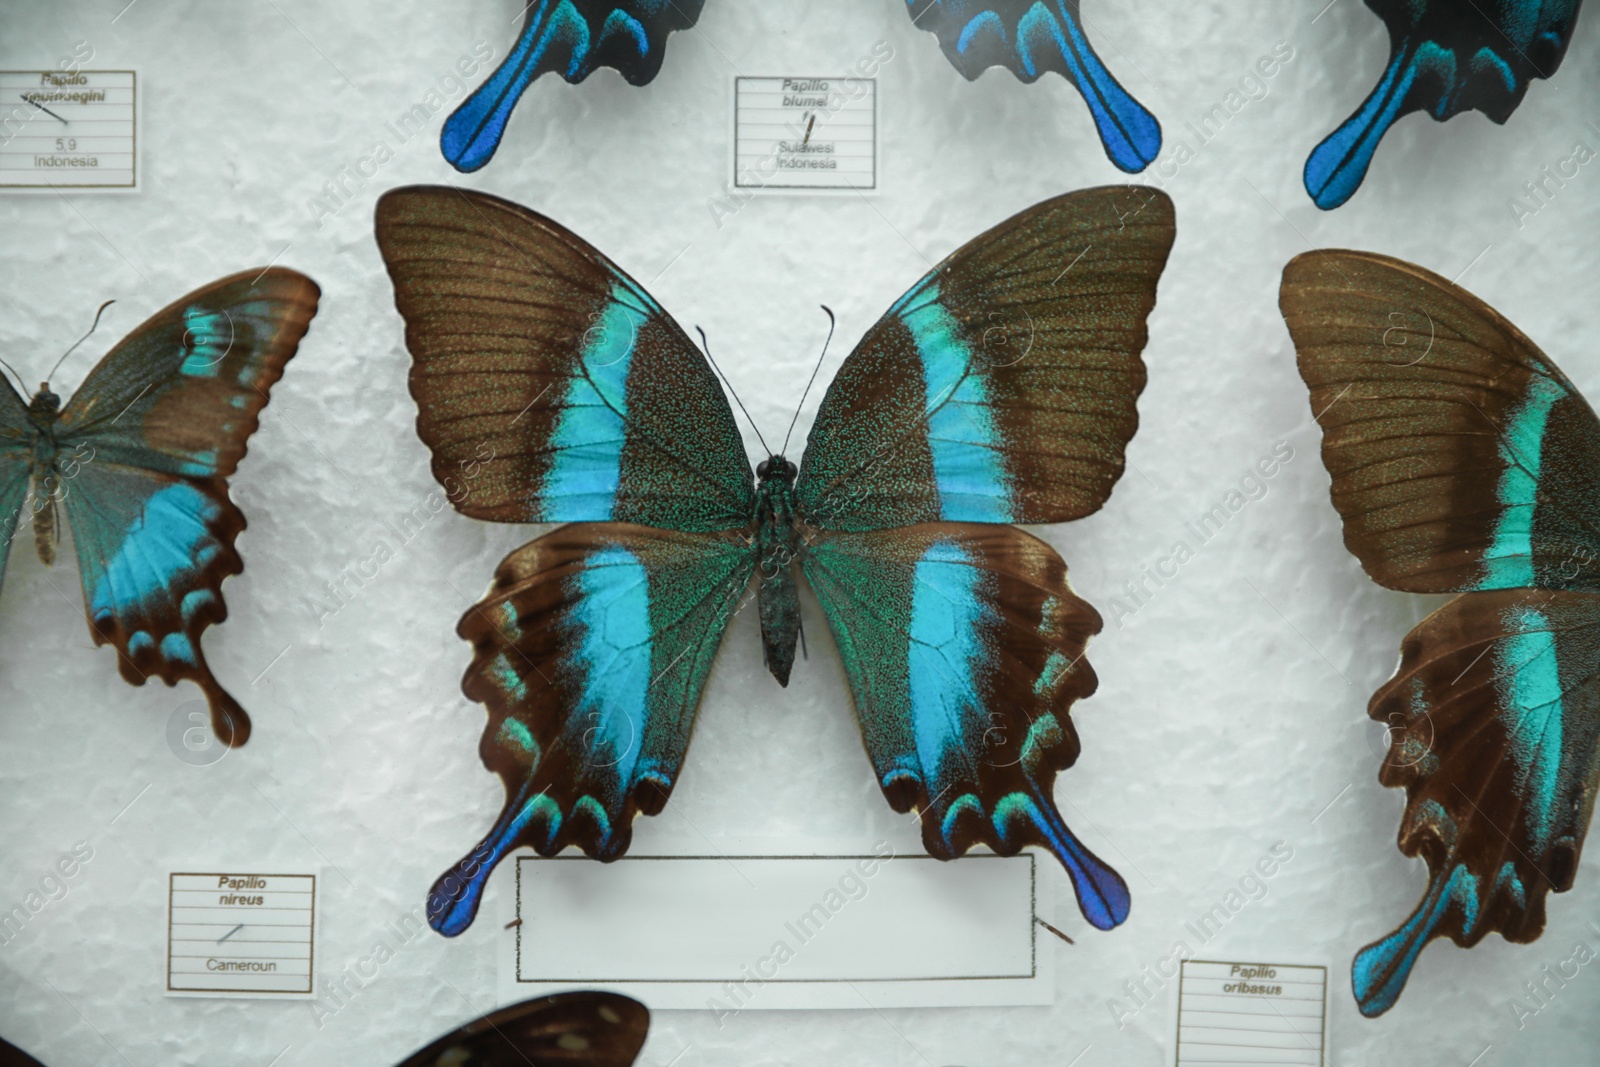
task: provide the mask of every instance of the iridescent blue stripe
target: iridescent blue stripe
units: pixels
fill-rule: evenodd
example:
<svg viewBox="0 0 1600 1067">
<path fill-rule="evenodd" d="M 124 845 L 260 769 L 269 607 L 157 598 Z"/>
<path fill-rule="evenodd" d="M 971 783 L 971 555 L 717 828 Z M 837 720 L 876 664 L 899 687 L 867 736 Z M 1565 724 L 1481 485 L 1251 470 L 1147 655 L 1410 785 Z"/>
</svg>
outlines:
<svg viewBox="0 0 1600 1067">
<path fill-rule="evenodd" d="M 1539 856 L 1550 846 L 1561 766 L 1563 730 L 1563 703 L 1556 640 L 1547 617 L 1536 609 L 1522 608 L 1504 621 L 1509 635 L 1496 646 L 1496 686 L 1500 691 L 1501 716 L 1507 737 L 1507 750 L 1517 764 L 1516 789 L 1523 802 L 1524 819 L 1530 836 L 1528 852 Z"/>
<path fill-rule="evenodd" d="M 1003 443 L 995 425 L 989 401 L 987 379 L 975 362 L 970 346 L 960 337 L 960 326 L 940 302 L 938 283 L 930 282 L 905 297 L 893 310 L 913 334 L 923 368 L 927 411 L 927 437 L 940 499 L 940 517 L 945 520 L 999 523 L 1012 522 L 1011 481 L 1002 460 Z"/>
<path fill-rule="evenodd" d="M 608 545 L 588 558 L 576 578 L 578 600 L 573 612 L 575 649 L 569 658 L 580 692 L 568 732 L 576 732 L 586 746 L 589 769 L 609 768 L 614 775 L 618 801 L 632 783 L 645 731 L 652 648 L 648 575 L 636 556 L 621 545 Z"/>
<path fill-rule="evenodd" d="M 976 687 L 976 673 L 987 655 L 977 635 L 982 615 L 977 586 L 979 574 L 966 551 L 952 540 L 933 541 L 915 565 L 910 626 L 911 655 L 908 659 L 911 722 L 917 754 L 928 794 L 938 793 L 946 761 L 967 749 L 968 736 L 983 706 Z"/>
<path fill-rule="evenodd" d="M 217 506 L 197 489 L 179 481 L 150 496 L 139 515 L 122 534 L 115 554 L 94 577 L 90 608 L 92 618 L 114 613 L 158 596 L 170 595 L 177 575 L 195 572 L 206 566 L 218 550 L 206 524 L 218 515 Z"/>
<path fill-rule="evenodd" d="M 1463 864 L 1452 867 L 1448 881 L 1434 880 L 1423 900 L 1405 924 L 1385 938 L 1357 953 L 1352 968 L 1352 988 L 1361 1013 L 1369 1017 L 1381 1014 L 1393 1006 L 1403 990 L 1421 951 L 1434 935 L 1438 925 L 1452 904 L 1462 909 L 1464 931 L 1470 932 L 1478 918 L 1478 881 Z"/>
<path fill-rule="evenodd" d="M 1494 524 L 1491 543 L 1484 555 L 1478 589 L 1520 588 L 1535 585 L 1532 538 L 1542 460 L 1542 445 L 1551 409 L 1566 393 L 1556 381 L 1535 374 L 1530 378 L 1525 397 L 1512 414 L 1499 445 L 1499 457 L 1506 464 L 1497 487 L 1497 500 L 1502 509 Z"/>
<path fill-rule="evenodd" d="M 611 518 L 620 477 L 621 455 L 626 436 L 627 380 L 639 324 L 647 320 L 647 313 L 635 305 L 637 297 L 619 283 L 595 323 L 585 334 L 579 367 L 569 379 L 549 446 L 554 457 L 541 485 L 530 522 L 603 521 Z"/>
</svg>

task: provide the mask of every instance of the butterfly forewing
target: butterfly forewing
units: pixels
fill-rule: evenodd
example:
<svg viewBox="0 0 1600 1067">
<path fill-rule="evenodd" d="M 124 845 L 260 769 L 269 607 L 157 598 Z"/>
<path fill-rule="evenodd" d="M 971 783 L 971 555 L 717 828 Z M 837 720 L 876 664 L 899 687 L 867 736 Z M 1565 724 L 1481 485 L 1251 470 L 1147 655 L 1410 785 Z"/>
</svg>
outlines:
<svg viewBox="0 0 1600 1067">
<path fill-rule="evenodd" d="M 1280 302 L 1298 353 L 1300 371 L 1311 391 L 1311 405 L 1324 431 L 1322 457 L 1333 479 L 1333 500 L 1344 521 L 1345 543 L 1375 580 L 1392 588 L 1416 592 L 1445 592 L 1538 585 L 1549 588 L 1600 587 L 1600 421 L 1558 368 L 1515 327 L 1470 293 L 1415 265 L 1370 253 L 1322 250 L 1299 256 L 1285 269 Z"/>
<path fill-rule="evenodd" d="M 526 844 L 549 856 L 572 844 L 599 859 L 615 859 L 627 849 L 636 814 L 658 814 L 671 792 L 687 747 L 701 691 L 729 620 L 742 604 L 755 563 L 754 551 L 743 534 L 697 535 L 640 526 L 607 523 L 566 526 L 528 544 L 503 560 L 489 594 L 463 617 L 458 632 L 474 645 L 474 658 L 462 685 L 466 695 L 487 705 L 490 717 L 479 749 L 487 766 L 502 777 L 508 798 L 503 813 L 482 842 L 436 883 L 428 900 L 433 928 L 452 937 L 467 928 L 476 912 L 486 880 L 501 857 Z"/>
<path fill-rule="evenodd" d="M 706 361 L 647 293 L 600 253 L 562 226 L 525 208 L 484 194 L 442 187 L 407 187 L 384 194 L 377 208 L 377 232 L 413 357 L 410 388 L 419 406 L 418 431 L 433 453 L 433 471 L 460 512 L 502 522 L 625 521 L 678 530 L 712 531 L 742 527 L 750 521 L 753 504 L 751 473 L 729 405 Z"/>
<path fill-rule="evenodd" d="M 1087 640 L 1102 627 L 1099 613 L 1071 592 L 1061 558 L 1044 542 L 1008 525 L 931 523 L 896 529 L 850 534 L 819 534 L 802 557 L 804 572 L 823 607 L 849 679 L 865 743 L 881 788 L 896 811 L 918 810 L 925 847 L 933 856 L 951 860 L 979 842 L 1006 856 L 1031 843 L 1054 853 L 1071 875 L 1085 918 L 1102 930 L 1119 924 L 1129 912 L 1127 885 L 1073 836 L 1054 804 L 1055 774 L 1075 763 L 1080 747 L 1069 714 L 1075 700 L 1093 694 L 1097 678 L 1083 657 Z"/>
<path fill-rule="evenodd" d="M 1088 105 L 1108 157 L 1123 171 L 1139 173 L 1160 154 L 1161 132 L 1158 121 L 1121 86 L 1103 64 L 1084 35 L 1076 0 L 906 0 L 911 17 L 919 28 L 937 33 L 944 53 L 961 74 L 972 81 L 991 66 L 1004 66 L 1025 82 L 1036 81 L 1045 71 L 1055 71 L 1073 83 Z"/>
<path fill-rule="evenodd" d="M 628 1067 L 635 1061 L 648 1035 L 649 1012 L 641 1003 L 621 995 L 597 992 L 572 992 L 533 999 L 485 1015 L 406 1058 L 398 1067 Z"/>
<path fill-rule="evenodd" d="M 1146 322 L 1175 231 L 1171 200 L 1158 190 L 1110 187 L 1069 194 L 1032 207 L 963 246 L 908 292 L 869 332 L 845 361 L 822 401 L 807 444 L 796 490 L 807 521 L 827 529 L 860 531 L 935 521 L 1051 523 L 1083 517 L 1101 507 L 1124 468 L 1124 448 L 1138 426 L 1136 402 L 1147 377 L 1140 355 L 1147 338 Z"/>
<path fill-rule="evenodd" d="M 534 0 L 526 6 L 524 28 L 515 46 L 492 74 L 446 121 L 441 132 L 441 149 L 448 162 L 465 173 L 486 166 L 496 150 L 515 105 L 531 83 L 545 73 L 556 73 L 570 83 L 580 82 L 604 65 L 618 70 L 633 86 L 648 84 L 660 70 L 669 33 L 694 26 L 705 0 Z"/>
<path fill-rule="evenodd" d="M 1390 747 L 1380 776 L 1383 784 L 1408 790 L 1398 843 L 1406 855 L 1421 855 L 1430 866 L 1430 886 L 1410 918 L 1392 934 L 1358 953 L 1352 977 L 1363 1012 L 1377 1015 L 1395 1003 L 1423 944 L 1441 935 L 1468 947 L 1497 929 L 1510 941 L 1532 942 L 1544 929 L 1546 893 L 1571 888 L 1593 807 L 1600 768 L 1595 756 L 1600 734 L 1600 593 L 1515 589 L 1466 594 L 1448 602 L 1405 638 L 1399 670 L 1373 697 L 1369 713 L 1390 728 Z"/>
</svg>

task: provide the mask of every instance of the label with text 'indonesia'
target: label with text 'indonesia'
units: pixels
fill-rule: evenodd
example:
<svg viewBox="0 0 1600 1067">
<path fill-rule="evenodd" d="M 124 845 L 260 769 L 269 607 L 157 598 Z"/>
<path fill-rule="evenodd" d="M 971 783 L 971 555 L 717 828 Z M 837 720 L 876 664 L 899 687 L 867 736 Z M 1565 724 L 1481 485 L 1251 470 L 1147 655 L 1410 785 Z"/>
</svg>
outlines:
<svg viewBox="0 0 1600 1067">
<path fill-rule="evenodd" d="M 1177 1067 L 1202 1063 L 1304 1065 L 1311 1067 L 1324 1063 L 1327 967 L 1251 962 L 1183 961 L 1178 994 L 1178 1035 L 1175 1059 Z"/>
<path fill-rule="evenodd" d="M 877 112 L 876 79 L 858 78 L 741 77 L 735 79 L 735 124 L 734 187 L 755 190 L 870 190 L 876 187 L 877 159 L 876 116 Z"/>
<path fill-rule="evenodd" d="M 313 978 L 315 911 L 315 875 L 308 874 L 217 873 L 174 873 L 169 876 L 169 948 L 166 991 L 170 994 L 253 996 L 311 995 Z"/>
<path fill-rule="evenodd" d="M 137 187 L 136 74 L 132 71 L 0 71 L 0 189 L 132 189 Z"/>
</svg>

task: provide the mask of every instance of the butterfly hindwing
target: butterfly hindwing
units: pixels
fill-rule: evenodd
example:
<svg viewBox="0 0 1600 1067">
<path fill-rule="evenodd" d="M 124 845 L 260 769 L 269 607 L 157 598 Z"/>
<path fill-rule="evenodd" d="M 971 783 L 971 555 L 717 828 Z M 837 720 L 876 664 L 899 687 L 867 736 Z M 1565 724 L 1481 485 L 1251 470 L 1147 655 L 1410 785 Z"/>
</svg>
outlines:
<svg viewBox="0 0 1600 1067">
<path fill-rule="evenodd" d="M 1117 167 L 1132 174 L 1144 170 L 1161 151 L 1161 128 L 1155 117 L 1126 91 L 1108 71 L 1083 34 L 1078 0 L 906 0 L 911 18 L 919 28 L 936 33 L 945 54 L 962 75 L 972 81 L 991 66 L 1004 66 L 1025 82 L 1033 82 L 1048 70 L 1067 78 L 1082 95 L 1091 112 L 1106 154 Z"/>
<path fill-rule="evenodd" d="M 1352 971 L 1356 997 L 1363 1013 L 1376 1016 L 1394 1005 L 1423 946 L 1437 936 L 1470 947 L 1496 929 L 1512 942 L 1532 942 L 1543 930 L 1545 893 L 1571 888 L 1600 780 L 1600 592 L 1513 589 L 1463 594 L 1428 617 L 1405 638 L 1399 670 L 1372 698 L 1370 715 L 1390 728 L 1391 742 L 1380 777 L 1383 784 L 1408 790 L 1399 838 L 1402 853 L 1423 856 L 1431 870 L 1428 889 L 1410 918 L 1389 936 L 1360 951 Z"/>
<path fill-rule="evenodd" d="M 628 1067 L 635 1062 L 648 1034 L 649 1012 L 641 1002 L 613 993 L 583 991 L 557 994 L 523 1001 L 478 1018 L 406 1058 L 398 1067 L 607 1067 Z"/>
<path fill-rule="evenodd" d="M 1055 197 L 1017 215 L 957 250 L 896 303 L 847 358 L 821 402 L 805 451 L 795 493 L 808 522 L 832 530 L 860 531 L 935 521 L 1051 523 L 1085 516 L 1100 508 L 1124 467 L 1123 449 L 1137 427 L 1136 401 L 1147 379 L 1140 355 L 1147 338 L 1146 321 L 1175 232 L 1172 202 L 1159 190 L 1109 186 Z"/>
<path fill-rule="evenodd" d="M 1345 543 L 1375 580 L 1393 589 L 1435 593 L 1538 585 L 1548 588 L 1600 585 L 1600 421 L 1558 368 L 1519 330 L 1473 295 L 1413 264 L 1370 253 L 1332 250 L 1301 254 L 1285 268 L 1280 301 L 1323 434 L 1322 456 L 1333 480 L 1332 498 L 1344 521 Z"/>
<path fill-rule="evenodd" d="M 232 542 L 245 526 L 244 517 L 228 498 L 227 481 L 242 457 L 261 410 L 315 314 L 319 291 L 314 282 L 292 270 L 273 268 L 230 276 L 184 297 L 141 324 L 102 359 L 62 411 L 54 429 L 58 454 L 73 456 L 73 468 L 58 490 L 72 528 L 91 633 L 97 644 L 114 643 L 124 679 L 140 685 L 153 674 L 171 685 L 185 678 L 198 682 L 208 699 L 216 738 L 225 744 L 240 745 L 249 737 L 249 717 L 215 679 L 201 654 L 200 635 L 206 627 L 227 617 L 220 583 L 243 568 Z"/>
<path fill-rule="evenodd" d="M 554 72 L 570 83 L 579 83 L 603 65 L 617 69 L 631 85 L 641 86 L 651 82 L 660 70 L 669 33 L 693 27 L 705 0 L 535 0 L 527 6 L 523 30 L 514 48 L 484 83 L 447 119 L 441 131 L 441 149 L 448 163 L 464 173 L 484 167 L 495 153 L 512 112 L 525 90 L 541 75 Z"/>
<path fill-rule="evenodd" d="M 1581 0 L 1505 0 L 1485 5 L 1438 0 L 1367 0 L 1367 5 L 1387 23 L 1391 42 L 1391 58 L 1380 80 L 1361 107 L 1311 153 L 1303 170 L 1306 190 L 1321 209 L 1340 207 L 1359 188 L 1382 137 L 1398 118 L 1421 109 L 1441 121 L 1467 110 L 1480 110 L 1497 123 L 1505 123 L 1525 95 L 1532 78 L 1551 78 L 1561 63 L 1575 25 Z"/>
<path fill-rule="evenodd" d="M 479 749 L 486 765 L 504 779 L 506 808 L 483 842 L 433 886 L 428 909 L 433 928 L 451 937 L 469 926 L 492 868 L 510 851 L 525 844 L 548 856 L 574 844 L 596 859 L 615 859 L 627 849 L 635 814 L 658 814 L 676 782 L 702 688 L 729 620 L 740 607 L 754 568 L 755 553 L 743 532 L 707 535 L 612 523 L 565 525 L 521 548 L 502 561 L 490 592 L 462 618 L 458 631 L 475 649 L 462 687 L 469 698 L 486 704 L 490 717 Z"/>
<path fill-rule="evenodd" d="M 753 503 L 751 472 L 730 407 L 705 359 L 649 295 L 602 254 L 558 224 L 516 204 L 480 193 L 442 187 L 408 187 L 387 192 L 377 204 L 377 232 L 413 357 L 410 388 L 419 405 L 418 431 L 433 453 L 433 471 L 458 509 L 468 516 L 506 522 L 620 521 L 680 530 L 725 530 L 747 525 Z"/>
<path fill-rule="evenodd" d="M 1072 703 L 1093 693 L 1097 679 L 1083 655 L 1088 638 L 1102 628 L 1099 613 L 1071 592 L 1060 556 L 1039 539 L 1007 525 L 930 523 L 866 533 L 820 533 L 801 557 L 805 574 L 824 609 L 850 681 L 867 750 L 883 792 L 897 812 L 918 809 L 926 850 L 942 859 L 955 858 L 979 842 L 1006 856 L 1029 844 L 1045 846 L 1063 863 L 1072 878 L 1085 918 L 1104 930 L 1125 920 L 1130 902 L 1125 883 L 1072 835 L 1054 803 L 1055 774 L 1075 763 L 1080 746 L 1069 715 Z"/>
</svg>

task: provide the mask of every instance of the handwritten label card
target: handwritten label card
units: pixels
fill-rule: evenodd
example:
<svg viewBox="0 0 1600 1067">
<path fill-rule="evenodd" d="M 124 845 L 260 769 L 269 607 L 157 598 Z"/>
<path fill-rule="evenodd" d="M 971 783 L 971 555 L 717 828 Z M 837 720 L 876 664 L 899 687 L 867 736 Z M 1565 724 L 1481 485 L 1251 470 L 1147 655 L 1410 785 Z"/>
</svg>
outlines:
<svg viewBox="0 0 1600 1067">
<path fill-rule="evenodd" d="M 743 77 L 735 78 L 734 188 L 752 190 L 870 190 L 877 187 L 877 82 L 873 78 Z"/>
<path fill-rule="evenodd" d="M 1272 1064 L 1317 1066 L 1325 1063 L 1327 967 L 1265 963 L 1184 960 L 1179 978 L 1176 1067 L 1201 1064 Z"/>
<path fill-rule="evenodd" d="M 0 189 L 130 190 L 137 187 L 136 74 L 132 71 L 0 71 Z"/>
<path fill-rule="evenodd" d="M 258 996 L 311 995 L 313 979 L 316 879 L 312 874 L 174 873 L 169 876 L 169 901 L 167 991 L 171 995 Z"/>
</svg>

